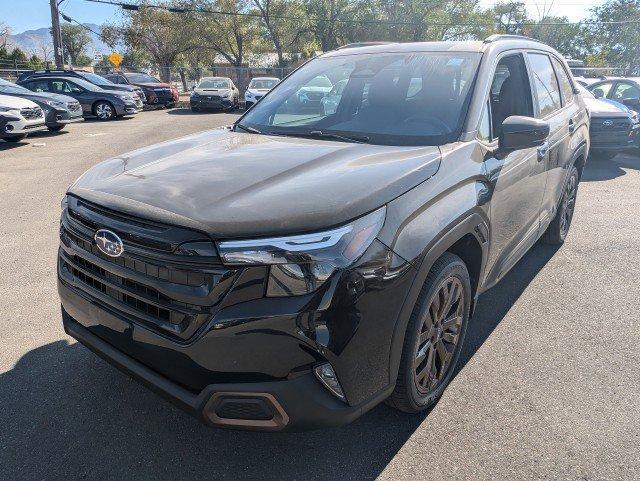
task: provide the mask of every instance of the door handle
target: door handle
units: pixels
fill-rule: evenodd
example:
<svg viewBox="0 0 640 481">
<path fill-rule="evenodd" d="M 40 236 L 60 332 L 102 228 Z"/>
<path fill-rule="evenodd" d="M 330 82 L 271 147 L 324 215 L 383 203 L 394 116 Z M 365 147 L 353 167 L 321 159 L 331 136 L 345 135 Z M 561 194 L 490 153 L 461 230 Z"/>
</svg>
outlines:
<svg viewBox="0 0 640 481">
<path fill-rule="evenodd" d="M 537 158 L 539 162 L 543 160 L 546 156 L 549 150 L 549 144 L 550 143 L 546 142 L 539 147 L 538 146 L 537 153 Z"/>
<path fill-rule="evenodd" d="M 570 119 L 569 122 L 569 133 L 572 134 L 575 132 L 575 123 L 573 119 Z"/>
</svg>

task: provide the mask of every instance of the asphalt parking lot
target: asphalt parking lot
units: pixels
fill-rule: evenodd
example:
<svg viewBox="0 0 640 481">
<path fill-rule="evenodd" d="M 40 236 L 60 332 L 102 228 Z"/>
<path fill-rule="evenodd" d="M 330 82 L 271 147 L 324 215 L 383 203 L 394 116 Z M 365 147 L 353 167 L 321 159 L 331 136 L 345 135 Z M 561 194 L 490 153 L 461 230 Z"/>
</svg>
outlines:
<svg viewBox="0 0 640 481">
<path fill-rule="evenodd" d="M 333 430 L 290 434 L 240 432 L 208 429 L 116 370 L 67 336 L 62 330 L 55 278 L 60 201 L 67 186 L 93 163 L 142 146 L 233 122 L 235 114 L 193 114 L 183 109 L 143 112 L 134 118 L 106 123 L 83 122 L 58 135 L 35 136 L 15 145 L 0 142 L 0 299 L 0 480 L 87 479 L 141 480 L 216 479 L 532 479 L 631 480 L 640 476 L 640 157 L 626 154 L 611 161 L 589 161 L 580 187 L 576 212 L 568 241 L 559 250 L 538 244 L 501 283 L 482 296 L 471 325 L 460 369 L 439 403 L 427 415 L 408 416 L 381 405 L 348 427 Z"/>
</svg>

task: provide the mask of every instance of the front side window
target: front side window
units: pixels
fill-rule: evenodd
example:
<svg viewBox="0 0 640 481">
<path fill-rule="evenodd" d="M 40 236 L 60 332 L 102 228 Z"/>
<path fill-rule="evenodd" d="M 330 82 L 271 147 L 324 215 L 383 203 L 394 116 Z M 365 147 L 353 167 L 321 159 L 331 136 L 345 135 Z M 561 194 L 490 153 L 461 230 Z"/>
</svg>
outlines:
<svg viewBox="0 0 640 481">
<path fill-rule="evenodd" d="M 472 85 L 481 54 L 466 52 L 415 52 L 410 53 L 356 54 L 319 58 L 310 62 L 283 81 L 266 97 L 241 119 L 240 126 L 247 126 L 264 133 L 302 136 L 317 133 L 359 137 L 370 143 L 384 145 L 437 145 L 453 141 L 459 136 L 469 100 Z M 326 109 L 328 96 L 336 104 Z"/>
<path fill-rule="evenodd" d="M 562 64 L 559 60 L 554 57 L 552 61 L 554 65 L 559 83 L 560 88 L 562 95 L 564 105 L 571 103 L 574 94 L 572 85 L 564 68 Z"/>
<path fill-rule="evenodd" d="M 528 54 L 531 66 L 533 83 L 533 88 L 536 93 L 536 97 L 538 108 L 538 117 L 543 118 L 561 108 L 560 92 L 557 78 L 549 58 L 546 54 Z"/>
<path fill-rule="evenodd" d="M 533 116 L 533 107 L 530 84 L 524 60 L 522 54 L 513 54 L 501 58 L 496 68 L 490 90 L 492 138 L 499 138 L 502 128 L 502 124 L 509 116 Z"/>
</svg>

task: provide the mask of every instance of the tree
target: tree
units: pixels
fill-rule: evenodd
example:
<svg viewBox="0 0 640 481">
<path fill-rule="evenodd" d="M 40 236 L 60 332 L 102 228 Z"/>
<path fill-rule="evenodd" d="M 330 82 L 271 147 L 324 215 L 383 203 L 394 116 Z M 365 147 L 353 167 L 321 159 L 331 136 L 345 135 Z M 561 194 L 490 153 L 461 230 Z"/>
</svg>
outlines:
<svg viewBox="0 0 640 481">
<path fill-rule="evenodd" d="M 9 36 L 11 34 L 11 30 L 10 29 L 4 22 L 0 21 L 0 48 L 6 48 Z"/>
<path fill-rule="evenodd" d="M 524 24 L 529 21 L 526 9 L 525 3 L 520 1 L 498 2 L 490 11 L 493 17 L 496 32 L 508 34 L 523 34 Z"/>
<path fill-rule="evenodd" d="M 199 55 L 203 51 L 213 51 L 214 55 L 218 54 L 222 56 L 231 64 L 237 66 L 242 65 L 247 48 L 254 42 L 258 35 L 258 27 L 255 17 L 239 15 L 221 15 L 206 13 L 196 13 L 193 17 L 194 32 L 198 38 L 197 45 Z M 251 4 L 250 0 L 201 0 L 194 2 L 196 7 L 205 10 L 216 10 L 238 14 L 248 11 Z"/>
<path fill-rule="evenodd" d="M 640 19 L 640 0 L 610 0 L 605 3 L 593 8 L 589 28 L 589 33 L 594 44 L 593 48 L 596 58 L 599 53 L 609 66 L 620 67 L 625 74 L 631 74 L 638 73 L 640 66 L 640 35 L 638 31 Z"/>
<path fill-rule="evenodd" d="M 161 80 L 169 82 L 171 69 L 181 55 L 198 48 L 198 43 L 191 21 L 191 17 L 156 8 L 146 8 L 142 2 L 139 11 L 127 11 L 124 25 L 116 28 L 115 33 L 113 27 L 107 32 L 101 33 L 115 44 L 115 40 L 121 40 L 127 47 L 131 56 L 140 58 L 139 54 L 155 63 L 159 69 Z M 177 1 L 167 1 L 153 5 L 162 5 L 172 8 L 179 8 L 185 4 Z"/>
<path fill-rule="evenodd" d="M 303 9 L 301 3 L 297 0 L 252 0 L 260 15 L 262 25 L 270 42 L 275 50 L 278 60 L 278 66 L 282 67 L 286 66 L 285 52 L 292 53 L 292 49 L 297 48 L 301 36 L 305 30 L 305 26 L 301 20 L 303 16 Z"/>
<path fill-rule="evenodd" d="M 61 24 L 62 44 L 64 50 L 70 58 L 71 63 L 79 65 L 86 64 L 86 59 L 88 58 L 85 51 L 92 41 L 91 37 L 86 29 L 81 26 L 68 23 Z"/>
</svg>

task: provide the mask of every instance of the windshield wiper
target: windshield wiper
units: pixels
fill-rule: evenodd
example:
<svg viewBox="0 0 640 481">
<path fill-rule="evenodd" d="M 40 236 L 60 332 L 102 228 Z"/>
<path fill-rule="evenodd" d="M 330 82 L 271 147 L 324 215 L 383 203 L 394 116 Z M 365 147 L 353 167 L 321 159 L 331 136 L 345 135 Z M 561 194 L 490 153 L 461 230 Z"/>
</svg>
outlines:
<svg viewBox="0 0 640 481">
<path fill-rule="evenodd" d="M 239 128 L 246 131 L 247 132 L 258 134 L 262 134 L 263 133 L 259 130 L 252 127 L 243 125 L 239 123 L 236 123 L 235 126 L 236 128 L 240 127 Z"/>
<path fill-rule="evenodd" d="M 310 132 L 298 133 L 286 133 L 285 135 L 295 136 L 299 137 L 320 138 L 333 139 L 348 142 L 363 143 L 367 143 L 371 139 L 367 136 L 348 135 L 342 135 L 328 132 L 324 132 L 319 130 L 308 131 Z"/>
</svg>

